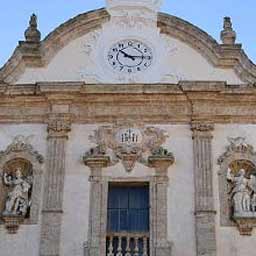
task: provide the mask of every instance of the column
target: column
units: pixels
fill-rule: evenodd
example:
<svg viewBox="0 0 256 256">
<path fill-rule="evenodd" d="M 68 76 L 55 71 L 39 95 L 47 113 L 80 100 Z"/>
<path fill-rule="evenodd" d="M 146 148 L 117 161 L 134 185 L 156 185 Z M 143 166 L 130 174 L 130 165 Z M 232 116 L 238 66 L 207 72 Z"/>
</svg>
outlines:
<svg viewBox="0 0 256 256">
<path fill-rule="evenodd" d="M 102 174 L 102 168 L 107 167 L 110 160 L 108 156 L 101 156 L 88 156 L 84 157 L 84 163 L 89 167 L 91 171 L 90 182 L 90 209 L 89 222 L 88 237 L 88 241 L 87 256 L 99 256 L 106 255 L 106 240 L 107 218 L 107 204 L 108 186 L 108 182 L 106 178 Z"/>
<path fill-rule="evenodd" d="M 215 218 L 216 212 L 214 208 L 213 182 L 212 163 L 212 135 L 211 133 L 215 127 L 211 124 L 207 123 L 192 123 L 193 141 L 194 163 L 194 174 L 195 196 L 195 224 L 197 256 L 216 256 L 216 245 L 215 222 Z"/>
<path fill-rule="evenodd" d="M 61 228 L 63 209 L 63 194 L 64 188 L 65 166 L 66 144 L 68 137 L 68 133 L 71 129 L 71 120 L 69 114 L 49 114 L 48 124 L 47 158 L 44 184 L 44 192 L 42 216 L 41 231 L 40 256 L 60 256 L 60 244 Z"/>
</svg>

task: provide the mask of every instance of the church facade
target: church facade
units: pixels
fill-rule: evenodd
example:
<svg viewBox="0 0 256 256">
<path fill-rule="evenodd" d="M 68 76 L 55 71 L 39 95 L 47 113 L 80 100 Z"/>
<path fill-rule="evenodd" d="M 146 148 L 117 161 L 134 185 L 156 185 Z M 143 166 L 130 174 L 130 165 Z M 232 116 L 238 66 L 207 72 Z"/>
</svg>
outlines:
<svg viewBox="0 0 256 256">
<path fill-rule="evenodd" d="M 220 43 L 199 28 L 177 17 L 159 12 L 162 0 L 106 0 L 106 8 L 78 15 L 60 26 L 42 40 L 35 15 L 32 15 L 24 37 L 8 61 L 0 70 L 0 254 L 4 256 L 148 256 L 244 256 L 255 255 L 256 227 L 256 67 L 236 41 L 236 35 L 230 17 L 225 17 Z"/>
</svg>

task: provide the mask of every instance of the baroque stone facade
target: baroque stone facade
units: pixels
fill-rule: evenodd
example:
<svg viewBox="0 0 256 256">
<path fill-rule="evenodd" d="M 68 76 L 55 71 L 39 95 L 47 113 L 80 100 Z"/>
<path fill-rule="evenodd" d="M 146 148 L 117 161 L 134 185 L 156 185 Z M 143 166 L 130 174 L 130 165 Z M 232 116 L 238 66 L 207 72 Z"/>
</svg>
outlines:
<svg viewBox="0 0 256 256">
<path fill-rule="evenodd" d="M 0 139 L 1 143 L 0 162 L 0 225 L 6 228 L 0 229 L 0 250 L 6 256 L 16 255 L 65 256 L 123 256 L 193 256 L 254 255 L 256 216 L 256 157 L 254 149 L 256 144 L 256 99 L 255 95 L 256 68 L 236 41 L 236 33 L 229 17 L 225 16 L 220 44 L 198 28 L 176 17 L 158 13 L 162 0 L 107 0 L 107 8 L 80 15 L 63 24 L 42 41 L 36 16 L 32 15 L 25 33 L 25 41 L 20 42 L 12 57 L 0 71 Z M 109 229 L 110 207 L 110 191 L 113 186 L 135 189 L 145 187 L 149 193 L 148 214 L 143 217 L 148 220 L 148 229 L 143 231 L 124 229 L 118 231 Z M 135 210 L 118 208 L 119 212 Z"/>
</svg>

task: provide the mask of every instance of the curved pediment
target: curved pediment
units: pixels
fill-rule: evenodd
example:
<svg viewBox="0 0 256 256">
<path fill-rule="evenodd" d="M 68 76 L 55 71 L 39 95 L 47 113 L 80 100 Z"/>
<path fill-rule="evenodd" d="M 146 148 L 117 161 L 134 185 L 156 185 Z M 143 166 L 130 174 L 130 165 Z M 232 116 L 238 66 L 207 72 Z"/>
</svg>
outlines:
<svg viewBox="0 0 256 256">
<path fill-rule="evenodd" d="M 220 44 L 206 33 L 195 26 L 179 18 L 166 14 L 158 13 L 157 26 L 151 34 L 151 23 L 147 24 L 135 22 L 130 19 L 128 38 L 134 33 L 137 40 L 144 41 L 153 49 L 157 64 L 143 77 L 126 80 L 120 75 L 111 75 L 110 67 L 106 68 L 102 65 L 108 66 L 102 59 L 99 52 L 107 51 L 100 47 L 109 41 L 109 50 L 120 35 L 110 21 L 110 16 L 104 8 L 79 15 L 63 24 L 56 29 L 40 42 L 35 43 L 25 41 L 20 43 L 13 55 L 0 71 L 0 80 L 10 84 L 33 83 L 40 81 L 84 81 L 88 83 L 156 83 L 160 82 L 169 83 L 176 83 L 180 80 L 210 80 L 226 81 L 231 84 L 247 83 L 252 84 L 256 82 L 256 66 L 248 58 L 239 44 Z M 118 24 L 120 31 L 124 31 L 120 38 L 125 38 L 125 32 L 122 24 Z"/>
</svg>

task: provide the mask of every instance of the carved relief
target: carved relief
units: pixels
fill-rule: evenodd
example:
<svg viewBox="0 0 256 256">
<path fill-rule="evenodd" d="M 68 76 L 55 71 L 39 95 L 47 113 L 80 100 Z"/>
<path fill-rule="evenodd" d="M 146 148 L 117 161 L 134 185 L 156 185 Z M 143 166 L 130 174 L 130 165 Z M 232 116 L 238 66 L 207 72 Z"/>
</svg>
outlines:
<svg viewBox="0 0 256 256">
<path fill-rule="evenodd" d="M 104 155 L 107 153 L 110 157 L 112 166 L 118 162 L 121 161 L 124 166 L 125 170 L 128 172 L 132 171 L 137 161 L 143 164 L 148 165 L 148 157 L 152 155 L 152 154 L 156 156 L 160 152 L 166 156 L 170 157 L 170 153 L 169 156 L 164 149 L 160 149 L 161 145 L 165 142 L 166 138 L 168 137 L 164 130 L 154 127 L 132 126 L 122 126 L 104 126 L 95 131 L 93 136 L 90 137 L 90 139 L 93 143 L 98 144 L 96 148 L 90 150 L 90 152 L 86 153 L 85 158 L 89 156 L 95 155 Z"/>
<path fill-rule="evenodd" d="M 37 221 L 39 209 L 39 197 L 41 189 L 41 173 L 40 166 L 43 162 L 43 157 L 36 151 L 33 148 L 29 141 L 32 137 L 17 136 L 5 151 L 0 152 L 0 176 L 3 178 L 0 186 L 0 209 L 2 218 L 9 233 L 16 233 L 20 223 L 34 224 Z"/>
<path fill-rule="evenodd" d="M 245 142 L 245 138 L 238 137 L 236 138 L 228 138 L 229 144 L 226 149 L 226 151 L 223 155 L 219 157 L 218 162 L 221 168 L 219 175 L 220 175 L 220 190 L 221 212 L 221 221 L 223 225 L 232 225 L 237 224 L 241 235 L 250 235 L 253 227 L 256 226 L 256 154 L 252 146 Z"/>
<path fill-rule="evenodd" d="M 53 114 L 49 116 L 48 129 L 49 136 L 58 137 L 67 137 L 67 133 L 71 130 L 71 118 L 69 114 Z"/>
</svg>

